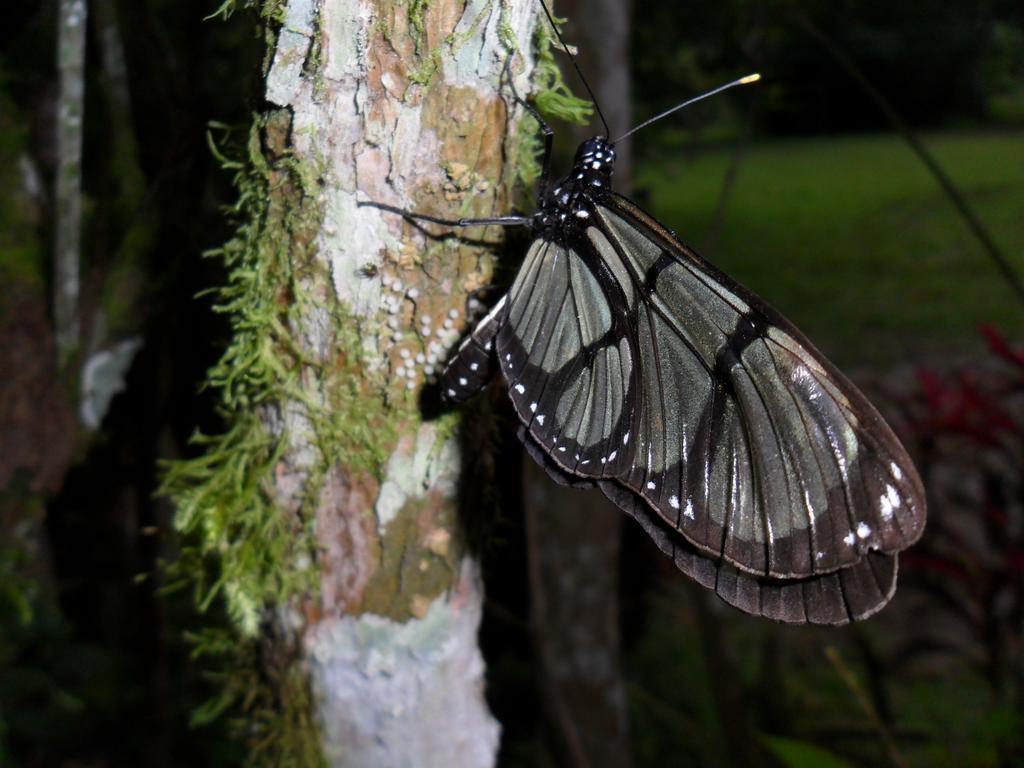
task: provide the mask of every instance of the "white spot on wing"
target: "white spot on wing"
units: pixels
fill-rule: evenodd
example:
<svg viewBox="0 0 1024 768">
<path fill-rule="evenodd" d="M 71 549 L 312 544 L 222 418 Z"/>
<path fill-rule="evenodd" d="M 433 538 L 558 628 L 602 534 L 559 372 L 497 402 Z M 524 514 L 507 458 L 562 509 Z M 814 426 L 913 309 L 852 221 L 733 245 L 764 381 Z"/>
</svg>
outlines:
<svg viewBox="0 0 1024 768">
<path fill-rule="evenodd" d="M 478 363 L 475 362 L 470 364 L 470 367 L 471 371 L 477 371 L 479 367 Z"/>
<path fill-rule="evenodd" d="M 863 522 L 858 525 L 856 533 L 858 537 L 862 539 L 866 539 L 872 533 L 870 526 Z"/>
<path fill-rule="evenodd" d="M 903 474 L 899 466 L 895 462 L 891 462 L 890 466 L 893 476 L 896 480 L 902 480 Z"/>
<path fill-rule="evenodd" d="M 900 506 L 901 500 L 896 488 L 890 484 L 886 485 L 886 493 L 879 498 L 881 516 L 885 520 L 891 520 L 894 514 L 894 510 Z"/>
<path fill-rule="evenodd" d="M 523 394 L 525 391 L 525 387 L 521 384 L 517 384 L 514 388 L 519 394 Z"/>
<path fill-rule="evenodd" d="M 676 495 L 672 495 L 669 500 L 669 503 L 672 508 L 678 510 L 680 507 L 680 503 L 678 498 Z"/>
<path fill-rule="evenodd" d="M 685 517 L 691 520 L 695 519 L 695 514 L 693 509 L 692 500 L 688 499 L 683 513 Z"/>
<path fill-rule="evenodd" d="M 648 481 L 646 486 L 649 490 L 653 490 L 657 487 L 654 481 Z"/>
<path fill-rule="evenodd" d="M 624 436 L 622 441 L 623 445 L 628 445 L 629 440 L 630 436 L 630 432 L 627 431 Z"/>
<path fill-rule="evenodd" d="M 855 539 L 854 534 L 851 532 L 843 539 L 844 543 L 850 546 L 854 545 Z"/>
<path fill-rule="evenodd" d="M 468 382 L 466 378 L 462 377 L 458 379 L 460 386 L 466 386 Z"/>
<path fill-rule="evenodd" d="M 545 419 L 545 415 L 541 414 L 536 415 L 536 421 L 542 426 L 543 426 Z"/>
<path fill-rule="evenodd" d="M 891 504 L 894 509 L 900 506 L 901 501 L 897 491 L 895 487 L 891 485 L 887 484 L 887 497 Z"/>
<path fill-rule="evenodd" d="M 529 407 L 531 412 L 536 412 L 537 406 L 537 402 L 535 401 L 530 403 Z"/>
</svg>

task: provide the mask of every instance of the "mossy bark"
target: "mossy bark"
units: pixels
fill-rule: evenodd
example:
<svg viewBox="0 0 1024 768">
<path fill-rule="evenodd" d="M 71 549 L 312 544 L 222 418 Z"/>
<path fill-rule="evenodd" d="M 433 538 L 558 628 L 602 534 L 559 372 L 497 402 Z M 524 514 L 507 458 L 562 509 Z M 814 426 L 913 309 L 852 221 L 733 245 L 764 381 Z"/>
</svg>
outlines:
<svg viewBox="0 0 1024 768">
<path fill-rule="evenodd" d="M 479 576 L 458 528 L 456 488 L 460 463 L 453 414 L 427 421 L 420 412 L 421 390 L 469 327 L 468 293 L 490 281 L 493 255 L 480 239 L 500 240 L 498 230 L 469 232 L 476 241 L 430 238 L 401 218 L 358 202 L 375 201 L 445 216 L 506 213 L 515 170 L 505 159 L 517 154 L 510 103 L 498 88 L 503 64 L 513 50 L 519 91 L 529 92 L 537 5 L 530 0 L 433 0 L 429 3 L 392 0 L 290 0 L 276 4 L 265 96 L 277 109 L 261 120 L 239 211 L 250 219 L 224 253 L 235 268 L 223 306 L 234 315 L 236 342 L 213 377 L 224 393 L 231 433 L 212 440 L 207 458 L 177 469 L 169 487 L 179 494 L 179 527 L 200 537 L 199 555 L 218 553 L 222 561 L 213 592 L 222 591 L 241 632 L 262 648 L 259 658 L 284 659 L 308 684 L 296 686 L 294 674 L 264 675 L 290 684 L 270 694 L 281 715 L 265 727 L 308 732 L 276 735 L 279 750 L 291 744 L 289 759 L 338 765 L 491 765 L 495 760 L 499 728 L 483 702 L 483 662 L 475 642 L 483 597 Z"/>
</svg>

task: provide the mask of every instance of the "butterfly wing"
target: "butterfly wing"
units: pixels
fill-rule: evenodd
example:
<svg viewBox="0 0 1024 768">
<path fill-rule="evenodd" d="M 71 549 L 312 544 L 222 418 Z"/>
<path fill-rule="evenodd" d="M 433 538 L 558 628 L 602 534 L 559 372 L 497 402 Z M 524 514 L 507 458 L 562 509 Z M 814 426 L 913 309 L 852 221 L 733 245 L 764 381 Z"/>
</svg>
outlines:
<svg viewBox="0 0 1024 768">
<path fill-rule="evenodd" d="M 721 558 L 710 557 L 696 548 L 633 492 L 614 482 L 589 480 L 564 473 L 521 427 L 519 436 L 532 457 L 547 470 L 552 479 L 561 484 L 577 488 L 599 486 L 614 503 L 637 521 L 654 542 L 681 571 L 718 595 L 727 603 L 750 614 L 782 622 L 839 625 L 869 617 L 882 608 L 894 595 L 898 569 L 897 556 L 870 551 L 855 565 L 829 573 L 795 579 L 783 579 L 758 576 L 739 570 Z"/>
<path fill-rule="evenodd" d="M 610 194 L 588 212 L 588 224 L 559 239 L 535 239 L 495 322 L 488 326 L 528 443 L 556 477 L 595 484 L 639 522 L 679 568 L 745 611 L 782 620 L 836 623 L 869 615 L 891 597 L 897 570 L 895 554 L 915 541 L 923 529 L 925 509 L 922 485 L 905 450 L 868 400 L 783 317 L 687 248 L 652 218 L 624 198 Z"/>
<path fill-rule="evenodd" d="M 530 434 L 567 472 L 585 477 L 614 477 L 630 470 L 629 438 L 638 415 L 639 372 L 636 366 L 635 340 L 629 330 L 623 297 L 618 294 L 619 283 L 583 259 L 593 254 L 540 238 L 533 243 L 508 295 L 506 314 L 495 339 L 499 365 L 509 384 L 511 398 Z"/>
<path fill-rule="evenodd" d="M 637 494 L 699 549 L 753 574 L 781 578 L 805 578 L 852 566 L 869 550 L 893 554 L 915 542 L 923 529 L 925 514 L 924 488 L 906 451 L 870 402 L 779 313 L 699 257 L 653 219 L 624 198 L 611 196 L 597 209 L 596 228 L 612 248 L 602 248 L 603 258 L 621 260 L 640 297 L 634 325 L 644 389 L 637 445 L 632 470 L 617 480 Z"/>
</svg>

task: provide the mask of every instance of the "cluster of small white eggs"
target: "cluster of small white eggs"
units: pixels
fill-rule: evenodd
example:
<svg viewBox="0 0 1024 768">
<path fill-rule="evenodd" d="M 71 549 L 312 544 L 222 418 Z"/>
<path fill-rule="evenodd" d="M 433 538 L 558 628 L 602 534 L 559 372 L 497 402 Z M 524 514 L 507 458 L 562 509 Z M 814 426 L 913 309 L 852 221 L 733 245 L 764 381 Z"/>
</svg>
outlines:
<svg viewBox="0 0 1024 768">
<path fill-rule="evenodd" d="M 428 383 L 434 383 L 442 370 L 451 350 L 458 343 L 461 333 L 458 323 L 461 312 L 454 308 L 449 309 L 440 326 L 436 327 L 432 316 L 426 312 L 415 317 L 416 302 L 420 295 L 416 287 L 405 287 L 400 278 L 385 276 L 382 281 L 385 292 L 382 298 L 382 305 L 389 317 L 386 322 L 389 331 L 384 346 L 386 353 L 397 349 L 398 359 L 394 374 L 399 382 L 404 381 L 406 389 L 414 390 L 420 373 Z M 407 300 L 413 303 L 413 324 L 418 332 L 412 337 L 414 344 L 407 343 L 407 335 L 402 332 L 404 303 Z M 471 315 L 477 314 L 484 306 L 474 298 L 468 302 Z"/>
</svg>

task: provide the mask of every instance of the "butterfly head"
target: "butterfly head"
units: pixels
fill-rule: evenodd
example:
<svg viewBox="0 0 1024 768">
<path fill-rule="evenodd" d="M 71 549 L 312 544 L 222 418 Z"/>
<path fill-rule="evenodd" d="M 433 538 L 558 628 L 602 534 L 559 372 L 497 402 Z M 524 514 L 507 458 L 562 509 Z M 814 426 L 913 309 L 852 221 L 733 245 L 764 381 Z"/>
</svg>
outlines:
<svg viewBox="0 0 1024 768">
<path fill-rule="evenodd" d="M 593 137 L 582 142 L 577 150 L 575 157 L 572 178 L 589 186 L 601 188 L 610 188 L 616 155 L 614 145 L 603 137 Z"/>
</svg>

